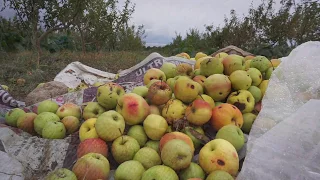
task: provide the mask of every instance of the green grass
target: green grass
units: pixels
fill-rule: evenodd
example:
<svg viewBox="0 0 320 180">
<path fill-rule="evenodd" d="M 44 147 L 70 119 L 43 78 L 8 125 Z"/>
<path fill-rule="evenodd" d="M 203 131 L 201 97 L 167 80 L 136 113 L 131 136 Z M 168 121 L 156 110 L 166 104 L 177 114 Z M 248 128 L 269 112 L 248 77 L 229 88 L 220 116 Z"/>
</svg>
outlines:
<svg viewBox="0 0 320 180">
<path fill-rule="evenodd" d="M 134 52 L 124 51 L 94 53 L 87 53 L 84 55 L 80 52 L 73 52 L 67 51 L 56 53 L 51 53 L 45 52 L 41 60 L 39 69 L 36 68 L 36 61 L 37 57 L 36 53 L 29 51 L 23 51 L 25 52 L 13 53 L 6 53 L 0 52 L 0 84 L 8 86 L 10 94 L 16 99 L 23 101 L 27 94 L 31 92 L 39 84 L 43 82 L 48 82 L 53 80 L 57 74 L 71 62 L 78 61 L 84 64 L 97 69 L 113 73 L 117 73 L 119 70 L 123 70 L 132 67 L 147 57 L 152 51 L 138 51 Z M 23 78 L 26 82 L 22 85 L 17 83 L 18 78 Z"/>
</svg>

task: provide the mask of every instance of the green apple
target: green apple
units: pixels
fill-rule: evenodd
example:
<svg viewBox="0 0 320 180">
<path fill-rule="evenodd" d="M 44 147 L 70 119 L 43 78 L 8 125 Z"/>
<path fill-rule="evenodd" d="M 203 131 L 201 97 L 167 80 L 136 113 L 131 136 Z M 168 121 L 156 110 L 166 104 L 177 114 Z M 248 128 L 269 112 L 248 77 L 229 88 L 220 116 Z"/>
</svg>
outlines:
<svg viewBox="0 0 320 180">
<path fill-rule="evenodd" d="M 9 125 L 15 127 L 17 127 L 17 122 L 20 117 L 26 113 L 25 111 L 19 108 L 15 108 L 13 109 L 12 109 L 6 113 L 5 118 L 5 122 Z"/>
<path fill-rule="evenodd" d="M 49 112 L 56 113 L 59 107 L 59 105 L 55 102 L 51 100 L 45 100 L 41 102 L 40 102 L 37 108 L 37 114 L 39 114 L 43 112 Z"/>
<path fill-rule="evenodd" d="M 269 80 L 275 68 L 274 67 L 270 67 L 270 69 L 269 67 L 265 73 L 264 79 L 267 80 Z"/>
<path fill-rule="evenodd" d="M 134 87 L 131 92 L 132 93 L 134 93 L 144 98 L 146 98 L 146 97 L 148 93 L 148 87 L 144 86 L 136 86 L 138 87 Z"/>
<path fill-rule="evenodd" d="M 39 114 L 38 115 L 34 120 L 34 128 L 37 133 L 37 134 L 42 135 L 42 132 L 43 128 L 47 122 L 56 122 L 60 121 L 60 118 L 55 114 L 51 112 L 41 112 L 43 113 Z"/>
<path fill-rule="evenodd" d="M 154 83 L 149 87 L 147 95 L 147 99 L 149 100 L 150 104 L 156 105 L 160 105 L 164 104 L 170 100 L 172 96 L 172 91 L 168 84 L 167 83 L 162 81 L 159 81 Z"/>
<path fill-rule="evenodd" d="M 149 147 L 143 147 L 136 153 L 133 159 L 134 160 L 139 161 L 143 166 L 146 170 L 152 167 L 157 165 L 161 165 L 162 163 L 160 156 L 155 150 Z"/>
<path fill-rule="evenodd" d="M 118 84 L 116 83 L 110 82 L 98 87 L 97 92 L 96 99 L 97 97 L 97 102 L 107 110 L 112 110 L 116 108 L 117 102 L 120 97 L 125 94 L 124 88 Z"/>
<path fill-rule="evenodd" d="M 60 121 L 64 124 L 64 125 L 66 129 L 67 134 L 71 134 L 75 132 L 79 129 L 80 125 L 80 123 L 79 119 L 73 116 L 67 116 L 65 117 Z"/>
<path fill-rule="evenodd" d="M 71 171 L 68 169 L 64 168 L 60 168 L 56 170 L 49 173 L 45 178 L 45 180 L 77 180 L 77 178 L 75 174 Z"/>
<path fill-rule="evenodd" d="M 254 122 L 257 116 L 255 114 L 251 113 L 245 113 L 244 115 L 243 113 L 243 118 L 244 122 L 242 127 L 241 128 L 244 133 L 249 134 L 251 129 L 252 125 Z"/>
<path fill-rule="evenodd" d="M 259 88 L 255 86 L 251 86 L 248 90 L 253 96 L 255 100 L 255 103 L 259 102 L 262 98 L 262 93 L 260 89 Z"/>
<path fill-rule="evenodd" d="M 83 118 L 86 120 L 92 118 L 96 118 L 102 114 L 102 113 L 106 111 L 105 110 L 98 102 L 88 102 L 88 103 L 83 110 Z"/>
<path fill-rule="evenodd" d="M 222 63 L 219 59 L 220 58 L 213 57 L 203 60 L 200 64 L 200 74 L 207 77 L 214 74 L 223 74 L 224 69 L 224 65 Z"/>
<path fill-rule="evenodd" d="M 77 105 L 69 102 L 67 103 L 66 103 L 59 107 L 56 113 L 59 117 L 61 119 L 67 116 L 73 116 L 78 118 L 79 120 L 81 117 L 81 108 Z"/>
<path fill-rule="evenodd" d="M 160 148 L 159 150 L 160 142 L 160 141 L 153 140 L 149 140 L 149 142 L 148 140 L 144 146 L 145 147 L 149 147 L 153 149 L 159 154 L 160 154 Z"/>
<path fill-rule="evenodd" d="M 247 71 L 247 72 L 250 76 L 252 80 L 252 86 L 258 86 L 262 81 L 262 75 L 260 71 L 258 69 L 254 68 L 249 68 Z"/>
<path fill-rule="evenodd" d="M 167 79 L 175 77 L 177 73 L 176 70 L 176 65 L 172 63 L 168 62 L 164 62 L 160 68 L 160 70 L 164 72 Z"/>
<path fill-rule="evenodd" d="M 9 91 L 9 87 L 5 85 L 1 85 L 2 89 L 3 89 L 8 92 Z"/>
<path fill-rule="evenodd" d="M 139 161 L 133 160 L 128 160 L 130 161 L 126 161 L 119 165 L 116 170 L 115 173 L 114 178 L 115 176 L 115 180 L 123 180 L 127 179 L 134 180 L 140 180 L 142 176 L 145 171 L 144 167 L 142 165 Z"/>
<path fill-rule="evenodd" d="M 233 90 L 246 90 L 251 86 L 252 82 L 252 80 L 250 76 L 246 71 L 242 70 L 236 70 L 231 74 L 229 78 L 231 82 Z"/>
<path fill-rule="evenodd" d="M 138 95 L 133 93 L 127 93 L 122 96 L 118 99 L 118 103 L 116 107 L 117 112 L 119 112 L 123 117 L 127 125 L 134 125 L 142 123 L 145 118 L 150 114 L 150 108 L 148 104 L 145 99 Z"/>
<path fill-rule="evenodd" d="M 66 130 L 64 124 L 61 122 L 47 122 L 44 126 L 42 130 L 42 137 L 48 139 L 63 139 L 66 135 Z"/>
<path fill-rule="evenodd" d="M 245 113 L 252 112 L 254 108 L 255 102 L 255 100 L 253 96 L 249 91 L 245 90 L 237 90 L 239 91 L 232 92 L 229 96 L 227 100 L 227 103 L 231 104 L 235 106 L 243 113 Z"/>
<path fill-rule="evenodd" d="M 268 68 L 270 68 L 272 65 L 270 61 L 264 56 L 257 56 L 253 58 L 250 64 L 251 65 L 249 66 L 257 69 L 262 73 L 266 72 Z"/>
<path fill-rule="evenodd" d="M 200 139 L 199 141 L 198 137 L 197 139 L 193 133 L 195 131 L 203 135 L 205 134 L 202 128 L 200 127 L 202 126 L 194 127 L 188 126 L 190 127 L 185 127 L 184 129 L 184 133 L 190 137 L 193 142 L 195 149 L 199 148 L 200 147 L 202 143 Z"/>
<path fill-rule="evenodd" d="M 32 135 L 35 135 L 36 133 L 34 129 L 34 120 L 37 116 L 37 114 L 30 112 L 31 113 L 26 113 L 19 117 L 17 121 L 17 127 L 22 130 L 27 132 Z"/>
<path fill-rule="evenodd" d="M 165 105 L 163 109 L 162 110 L 162 115 L 166 120 L 169 124 L 171 124 L 175 121 L 180 119 L 184 117 L 187 106 L 181 101 L 177 99 L 170 99 Z"/>
<path fill-rule="evenodd" d="M 173 92 L 176 80 L 175 78 L 168 78 L 170 79 L 166 79 L 168 80 L 166 81 L 169 86 Z"/>
<path fill-rule="evenodd" d="M 236 150 L 233 145 L 229 142 L 223 139 L 214 139 L 209 142 L 202 147 L 199 153 L 199 164 L 206 173 L 209 174 L 214 171 L 217 170 L 222 170 L 227 172 L 234 176 L 238 173 L 239 167 L 239 158 Z"/>
<path fill-rule="evenodd" d="M 215 102 L 215 107 L 221 105 L 223 103 L 221 102 Z"/>
<path fill-rule="evenodd" d="M 144 85 L 148 85 L 151 80 L 155 79 L 159 80 L 166 81 L 166 76 L 164 72 L 159 69 L 155 68 L 151 68 L 149 69 L 148 69 L 144 75 L 143 81 L 144 83 Z"/>
<path fill-rule="evenodd" d="M 109 110 L 109 111 L 102 113 L 97 119 L 95 126 L 96 131 L 100 138 L 106 141 L 112 141 L 119 137 L 123 134 L 125 127 L 125 122 L 123 116 L 119 113 L 113 110 Z"/>
<path fill-rule="evenodd" d="M 126 161 L 131 160 L 133 159 L 135 154 L 137 153 L 140 148 L 140 146 L 137 140 L 129 136 L 125 135 L 123 135 L 114 140 L 112 144 L 112 148 L 111 151 L 114 158 L 116 162 L 120 164 Z"/>
<path fill-rule="evenodd" d="M 138 142 L 141 148 L 142 147 L 143 147 L 147 141 L 148 139 L 147 135 L 146 134 L 142 125 L 133 125 L 135 126 L 131 126 L 127 134 L 127 135 L 132 137 L 136 139 Z"/>
<path fill-rule="evenodd" d="M 186 77 L 181 77 L 176 81 L 174 89 L 174 93 L 175 97 L 185 103 L 189 103 L 196 99 L 197 97 L 200 93 L 199 84 L 188 77 L 184 76 Z"/>
<path fill-rule="evenodd" d="M 179 174 L 180 180 L 187 180 L 191 178 L 198 178 L 205 179 L 205 173 L 199 165 L 193 162 L 191 162 L 191 164 L 187 168 L 180 171 Z"/>
<path fill-rule="evenodd" d="M 228 172 L 220 170 L 216 170 L 216 171 L 211 172 L 206 179 L 207 180 L 234 180 L 234 179 Z"/>
<path fill-rule="evenodd" d="M 75 174 L 76 175 L 78 180 L 90 179 L 94 180 L 103 179 L 108 179 L 109 177 L 110 168 L 110 164 L 107 158 L 100 154 L 96 153 L 88 153 L 77 160 L 72 169 L 72 170 Z"/>
<path fill-rule="evenodd" d="M 143 173 L 141 180 L 179 180 L 179 178 L 175 171 L 171 168 L 167 166 L 163 165 L 157 165 L 150 168 Z"/>
<path fill-rule="evenodd" d="M 168 166 L 177 171 L 180 170 L 187 168 L 190 164 L 193 156 L 193 152 L 191 148 L 184 140 L 178 139 L 173 139 L 169 141 L 165 143 L 165 144 L 161 150 L 161 158 L 163 162 L 163 164 Z"/>
<path fill-rule="evenodd" d="M 226 140 L 232 144 L 238 152 L 241 148 L 242 148 L 245 142 L 244 134 L 243 133 L 239 127 L 234 125 L 235 124 L 230 124 L 222 127 L 217 133 L 215 138 L 218 139 L 222 139 Z"/>
<path fill-rule="evenodd" d="M 95 125 L 97 120 L 97 118 L 92 118 L 85 121 L 85 122 L 81 124 L 79 131 L 79 138 L 81 142 L 87 139 L 94 138 L 98 138 L 99 136 L 96 131 Z"/>
<path fill-rule="evenodd" d="M 165 134 L 168 127 L 168 123 L 167 123 L 166 119 L 159 115 L 151 114 L 146 117 L 146 118 L 143 122 L 143 127 L 145 131 L 145 132 L 150 139 L 155 140 L 160 140 L 163 135 Z"/>
<path fill-rule="evenodd" d="M 204 82 L 204 87 L 205 93 L 211 97 L 214 101 L 223 101 L 228 96 L 231 91 L 231 82 L 228 77 L 228 76 L 221 74 L 216 74 L 209 76 Z"/>
</svg>

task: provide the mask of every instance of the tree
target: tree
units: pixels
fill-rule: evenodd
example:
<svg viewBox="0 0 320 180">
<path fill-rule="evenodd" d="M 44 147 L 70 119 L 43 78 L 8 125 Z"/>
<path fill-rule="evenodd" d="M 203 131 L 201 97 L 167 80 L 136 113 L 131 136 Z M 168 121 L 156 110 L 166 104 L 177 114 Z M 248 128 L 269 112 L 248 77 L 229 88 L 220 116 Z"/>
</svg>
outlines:
<svg viewBox="0 0 320 180">
<path fill-rule="evenodd" d="M 30 0 L 3 0 L 4 8 L 11 8 L 15 10 L 16 14 L 19 19 L 23 24 L 25 30 L 29 32 L 32 38 L 32 45 L 36 50 L 38 55 L 37 64 L 38 69 L 40 65 L 40 60 L 42 53 L 41 46 L 41 41 L 49 35 L 50 33 L 68 28 L 74 24 L 78 16 L 82 14 L 86 6 L 87 0 L 70 0 L 66 1 L 56 0 L 36 0 L 38 1 Z"/>
</svg>

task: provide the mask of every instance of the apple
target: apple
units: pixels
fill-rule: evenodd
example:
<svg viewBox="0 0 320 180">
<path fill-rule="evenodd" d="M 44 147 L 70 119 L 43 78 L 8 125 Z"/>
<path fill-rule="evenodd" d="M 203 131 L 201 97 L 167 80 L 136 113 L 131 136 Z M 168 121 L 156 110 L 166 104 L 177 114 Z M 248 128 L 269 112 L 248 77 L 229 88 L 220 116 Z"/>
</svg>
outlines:
<svg viewBox="0 0 320 180">
<path fill-rule="evenodd" d="M 260 71 L 258 69 L 254 68 L 248 68 L 250 69 L 246 70 L 247 72 L 250 76 L 252 80 L 252 86 L 258 86 L 262 81 L 262 75 Z"/>
<path fill-rule="evenodd" d="M 153 79 L 145 86 L 148 88 L 150 88 L 151 85 L 156 82 L 161 82 L 163 80 Z"/>
<path fill-rule="evenodd" d="M 224 67 L 224 74 L 228 76 L 230 76 L 234 71 L 239 70 L 244 70 L 244 57 L 235 54 L 231 54 L 223 58 L 222 62 Z"/>
<path fill-rule="evenodd" d="M 186 117 L 189 122 L 195 125 L 201 126 L 209 121 L 212 115 L 212 109 L 210 105 L 210 104 L 203 100 L 194 100 L 186 109 Z"/>
<path fill-rule="evenodd" d="M 252 113 L 246 113 L 244 114 L 243 115 L 243 126 L 241 128 L 244 133 L 249 134 L 251 129 L 252 125 L 254 122 L 257 116 L 258 115 L 256 115 Z"/>
<path fill-rule="evenodd" d="M 268 68 L 264 75 L 264 79 L 267 80 L 269 80 L 272 74 L 275 69 L 274 67 L 269 67 L 271 68 Z"/>
<path fill-rule="evenodd" d="M 150 107 L 150 114 L 154 114 L 161 115 L 160 112 L 160 111 L 158 107 L 154 105 L 153 105 L 148 106 Z"/>
<path fill-rule="evenodd" d="M 141 123 L 150 113 L 150 108 L 148 104 L 145 99 L 138 95 L 133 93 L 129 93 L 125 94 L 119 98 L 118 103 L 116 107 L 117 112 L 119 112 L 123 117 L 125 121 L 128 125 L 135 125 Z"/>
<path fill-rule="evenodd" d="M 175 78 L 170 78 L 168 79 L 167 79 L 166 83 L 167 83 L 173 92 L 174 88 L 174 87 L 176 80 Z"/>
<path fill-rule="evenodd" d="M 193 78 L 192 80 L 198 83 L 203 87 L 204 87 L 204 82 L 206 78 L 207 77 L 200 75 L 198 75 L 194 77 Z"/>
<path fill-rule="evenodd" d="M 67 116 L 65 117 L 60 121 L 64 124 L 64 125 L 66 129 L 67 134 L 71 134 L 75 132 L 79 129 L 80 125 L 80 123 L 79 119 L 73 116 Z"/>
<path fill-rule="evenodd" d="M 199 165 L 193 162 L 191 162 L 189 166 L 185 169 L 181 170 L 179 173 L 180 180 L 187 180 L 191 178 L 196 178 L 205 179 L 205 173 Z"/>
<path fill-rule="evenodd" d="M 172 91 L 168 84 L 162 81 L 159 81 L 154 83 L 148 88 L 147 98 L 151 104 L 156 105 L 160 105 L 165 104 L 170 98 L 171 100 L 172 95 Z"/>
<path fill-rule="evenodd" d="M 161 157 L 163 164 L 168 166 L 177 171 L 180 170 L 187 168 L 190 164 L 193 157 L 193 152 L 194 152 L 186 142 L 180 139 L 173 139 L 165 143 L 165 144 L 161 150 Z"/>
<path fill-rule="evenodd" d="M 167 122 L 162 116 L 153 114 L 149 114 L 143 122 L 143 127 L 145 131 L 145 132 L 150 139 L 155 140 L 160 140 L 163 135 L 165 134 L 168 127 L 168 123 Z"/>
<path fill-rule="evenodd" d="M 251 93 L 249 91 L 245 90 L 237 90 L 239 91 L 232 92 L 229 96 L 227 100 L 227 103 L 231 104 L 235 106 L 243 113 L 245 113 L 252 112 L 254 108 L 255 103 L 255 99 Z"/>
<path fill-rule="evenodd" d="M 102 113 L 106 111 L 105 110 L 98 102 L 88 102 L 88 104 L 84 107 L 83 112 L 83 118 L 86 120 L 92 118 L 96 118 L 102 114 Z"/>
<path fill-rule="evenodd" d="M 94 138 L 98 138 L 99 136 L 96 131 L 95 125 L 97 120 L 97 118 L 91 118 L 87 120 L 80 126 L 79 133 L 79 137 L 81 142 L 87 139 Z"/>
<path fill-rule="evenodd" d="M 2 89 L 3 89 L 8 92 L 9 91 L 9 87 L 5 85 L 1 85 Z"/>
<path fill-rule="evenodd" d="M 227 76 L 222 74 L 215 74 L 210 76 L 204 81 L 204 89 L 205 93 L 211 97 L 214 101 L 224 101 L 231 91 L 231 82 Z"/>
<path fill-rule="evenodd" d="M 245 56 L 244 59 L 246 61 L 253 59 L 255 56 L 249 55 L 247 56 Z"/>
<path fill-rule="evenodd" d="M 159 69 L 155 68 L 152 68 L 148 69 L 144 75 L 144 80 L 143 78 L 144 85 L 147 85 L 150 81 L 154 79 L 166 81 L 166 76 L 164 72 Z"/>
<path fill-rule="evenodd" d="M 143 147 L 146 142 L 147 142 L 148 138 L 146 134 L 142 125 L 133 125 L 135 126 L 131 126 L 127 134 L 129 136 L 135 138 L 138 142 L 141 148 L 142 147 Z"/>
<path fill-rule="evenodd" d="M 72 169 L 72 170 L 75 174 L 76 175 L 78 180 L 86 179 L 91 180 L 104 179 L 108 179 L 110 170 L 110 165 L 108 159 L 102 155 L 97 153 L 88 153 L 77 160 Z"/>
<path fill-rule="evenodd" d="M 162 110 L 162 115 L 166 120 L 168 123 L 169 124 L 173 124 L 173 122 L 180 119 L 184 117 L 187 106 L 181 101 L 177 99 L 170 99 L 165 105 L 163 109 Z"/>
<path fill-rule="evenodd" d="M 179 178 L 175 171 L 171 168 L 167 166 L 163 165 L 157 165 L 150 168 L 143 173 L 141 180 L 179 180 Z"/>
<path fill-rule="evenodd" d="M 120 164 L 126 161 L 131 160 L 133 159 L 135 154 L 137 153 L 140 148 L 140 146 L 137 140 L 132 137 L 126 135 L 122 135 L 113 141 L 111 151 L 114 158 L 116 162 Z"/>
<path fill-rule="evenodd" d="M 162 150 L 167 143 L 174 139 L 178 139 L 182 140 L 189 145 L 190 148 L 192 152 L 192 154 L 195 150 L 193 142 L 191 138 L 185 134 L 181 132 L 175 131 L 177 132 L 173 132 L 167 133 L 163 136 L 162 137 L 160 140 L 160 144 L 159 149 L 160 147 L 160 152 L 162 152 Z"/>
<path fill-rule="evenodd" d="M 199 95 L 196 99 L 197 100 L 203 100 L 207 102 L 207 104 L 208 102 L 212 110 L 215 106 L 215 103 L 213 99 L 209 96 L 205 94 L 201 94 L 203 95 Z"/>
<path fill-rule="evenodd" d="M 66 130 L 64 124 L 60 122 L 52 122 L 48 121 L 44 126 L 42 130 L 42 137 L 48 139 L 63 139 L 66 135 Z"/>
<path fill-rule="evenodd" d="M 231 82 L 233 90 L 246 90 L 251 86 L 252 82 L 252 80 L 250 76 L 247 72 L 248 71 L 240 70 L 236 70 L 231 74 L 229 78 Z"/>
<path fill-rule="evenodd" d="M 234 125 L 235 124 L 228 124 L 230 125 L 223 126 L 217 133 L 215 139 L 222 139 L 226 140 L 232 144 L 235 148 L 238 151 L 242 148 L 245 142 L 244 134 L 243 133 L 239 127 Z"/>
<path fill-rule="evenodd" d="M 136 180 L 140 180 L 142 176 L 142 175 L 145 171 L 144 167 L 142 165 L 139 161 L 133 160 L 128 160 L 130 161 L 126 161 L 119 165 L 116 170 L 115 173 L 114 178 L 115 176 L 115 180 L 121 180 L 125 179 Z"/>
<path fill-rule="evenodd" d="M 177 65 L 176 69 L 178 77 L 179 75 L 182 76 L 190 76 L 193 70 L 191 65 L 186 63 L 182 63 L 178 65 Z"/>
<path fill-rule="evenodd" d="M 280 59 L 271 59 L 270 62 L 271 60 L 272 67 L 276 68 L 277 67 L 280 65 L 281 61 Z"/>
<path fill-rule="evenodd" d="M 77 178 L 75 174 L 71 171 L 68 169 L 64 168 L 60 168 L 56 170 L 49 173 L 45 178 L 45 180 L 77 180 Z"/>
<path fill-rule="evenodd" d="M 174 93 L 175 97 L 185 103 L 190 103 L 197 98 L 197 97 L 200 93 L 200 87 L 202 86 L 198 86 L 199 84 L 188 77 L 179 77 L 181 78 L 177 79 L 174 88 Z"/>
<path fill-rule="evenodd" d="M 157 151 L 149 147 L 143 147 L 136 153 L 133 159 L 134 160 L 139 161 L 143 166 L 146 170 L 152 167 L 157 165 L 161 165 L 162 163 L 160 156 Z"/>
<path fill-rule="evenodd" d="M 263 80 L 259 86 L 258 87 L 260 88 L 262 95 L 262 99 L 264 97 L 266 90 L 268 86 L 269 80 Z"/>
<path fill-rule="evenodd" d="M 228 172 L 221 170 L 216 170 L 212 172 L 207 176 L 206 180 L 215 180 L 219 179 L 228 180 L 234 180 L 234 179 Z"/>
<path fill-rule="evenodd" d="M 86 139 L 79 144 L 77 150 L 77 157 L 78 159 L 85 155 L 89 153 L 98 153 L 102 155 L 107 158 L 108 154 L 108 146 L 106 143 L 106 142 L 99 138 L 89 138 L 91 139 Z"/>
<path fill-rule="evenodd" d="M 43 128 L 47 122 L 56 122 L 60 121 L 60 118 L 55 114 L 51 112 L 43 112 L 39 114 L 38 114 L 36 118 L 34 120 L 34 128 L 37 133 L 37 134 L 42 135 L 42 132 Z"/>
<path fill-rule="evenodd" d="M 243 117 L 241 112 L 236 106 L 226 103 L 224 103 L 217 106 L 212 110 L 211 124 L 214 130 L 215 129 L 217 131 L 223 127 L 224 126 L 230 124 L 234 124 L 241 128 L 243 124 Z"/>
<path fill-rule="evenodd" d="M 134 87 L 131 92 L 132 93 L 134 93 L 144 98 L 146 98 L 148 93 L 148 87 L 144 86 L 136 86 L 138 87 Z"/>
<path fill-rule="evenodd" d="M 81 116 L 81 111 L 80 107 L 75 104 L 68 102 L 70 103 L 66 103 L 59 107 L 56 113 L 59 117 L 61 119 L 67 116 L 73 116 L 78 118 L 79 120 Z"/>
<path fill-rule="evenodd" d="M 272 65 L 270 61 L 264 56 L 255 56 L 257 57 L 253 58 L 250 64 L 250 67 L 258 69 L 261 73 L 262 73 L 266 72 L 268 68 L 270 68 Z"/>
<path fill-rule="evenodd" d="M 168 62 L 164 62 L 160 68 L 160 70 L 164 72 L 166 77 L 166 79 L 172 78 L 176 76 L 176 65 L 172 63 Z"/>
<path fill-rule="evenodd" d="M 159 154 L 160 154 L 160 150 L 159 145 L 160 147 L 160 141 L 150 140 L 149 141 L 148 140 L 144 146 L 145 147 L 149 147 L 153 149 Z"/>
<path fill-rule="evenodd" d="M 17 127 L 22 130 L 27 132 L 32 135 L 35 135 L 36 133 L 34 129 L 34 120 L 37 116 L 37 114 L 30 112 L 31 113 L 26 113 L 19 117 L 17 121 Z"/>
<path fill-rule="evenodd" d="M 233 176 L 234 176 L 238 173 L 239 165 L 239 158 L 236 150 L 233 145 L 229 142 L 223 139 L 214 139 L 209 142 L 204 146 L 201 149 L 199 153 L 199 164 L 206 173 L 209 174 L 214 171 L 217 170 L 223 170 L 229 173 Z"/>
<path fill-rule="evenodd" d="M 123 87 L 118 84 L 113 82 L 110 82 L 98 87 L 97 92 L 97 96 L 96 94 L 97 101 L 101 106 L 105 108 L 106 111 L 115 109 L 117 104 L 118 99 L 125 94 L 125 91 Z"/>
<path fill-rule="evenodd" d="M 207 56 L 205 57 L 199 58 L 196 62 L 195 66 L 194 64 L 194 69 L 199 69 L 200 70 L 201 63 L 205 60 L 208 59 L 213 58 L 211 56 Z"/>
<path fill-rule="evenodd" d="M 197 60 L 203 57 L 207 57 L 207 55 L 205 53 L 201 52 L 197 52 L 195 56 L 195 60 Z"/>
<path fill-rule="evenodd" d="M 18 119 L 26 113 L 25 111 L 19 108 L 15 108 L 13 109 L 12 109 L 6 113 L 5 118 L 5 122 L 9 125 L 15 127 L 17 127 L 17 123 Z"/>
<path fill-rule="evenodd" d="M 228 56 L 228 54 L 224 52 L 221 52 L 217 54 L 214 56 L 218 58 L 223 58 Z"/>
<path fill-rule="evenodd" d="M 194 147 L 196 148 L 194 149 L 198 149 L 202 144 L 202 141 L 195 137 L 197 136 L 194 133 L 194 131 L 203 135 L 205 135 L 205 134 L 202 128 L 201 127 L 201 126 L 196 127 L 188 126 L 190 127 L 185 127 L 184 129 L 184 133 L 190 137 L 193 142 Z"/>
<path fill-rule="evenodd" d="M 95 126 L 96 131 L 99 137 L 105 141 L 112 141 L 119 137 L 123 134 L 125 127 L 125 122 L 123 116 L 119 113 L 113 110 L 109 110 L 109 111 L 102 113 L 97 119 Z"/>
<path fill-rule="evenodd" d="M 40 102 L 37 108 L 37 114 L 39 114 L 43 112 L 49 112 L 56 113 L 59 107 L 59 105 L 55 102 L 51 100 L 45 100 L 41 102 Z"/>
<path fill-rule="evenodd" d="M 201 62 L 200 67 L 200 74 L 207 77 L 214 74 L 223 74 L 224 69 L 224 65 L 223 64 L 220 60 L 221 59 L 214 57 L 210 57 L 212 58 L 208 58 Z"/>
<path fill-rule="evenodd" d="M 261 90 L 257 87 L 255 86 L 251 86 L 248 90 L 252 95 L 254 97 L 255 103 L 259 102 L 262 98 L 262 94 Z"/>
</svg>

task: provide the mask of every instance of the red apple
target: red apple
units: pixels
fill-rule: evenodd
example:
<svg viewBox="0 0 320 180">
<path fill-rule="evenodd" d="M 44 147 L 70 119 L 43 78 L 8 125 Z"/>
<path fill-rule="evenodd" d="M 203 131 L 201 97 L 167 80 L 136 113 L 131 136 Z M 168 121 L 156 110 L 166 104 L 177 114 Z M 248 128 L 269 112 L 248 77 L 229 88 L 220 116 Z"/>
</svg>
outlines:
<svg viewBox="0 0 320 180">
<path fill-rule="evenodd" d="M 108 147 L 106 143 L 106 142 L 99 138 L 90 138 L 92 139 L 87 139 L 81 142 L 78 146 L 77 153 L 77 157 L 78 159 L 85 155 L 89 153 L 98 153 L 106 157 L 108 156 Z"/>
<path fill-rule="evenodd" d="M 33 113 L 26 113 L 24 114 L 18 118 L 17 123 L 17 127 L 22 130 L 27 132 L 32 135 L 35 135 L 36 133 L 34 129 L 34 120 L 37 116 L 37 114 Z"/>
</svg>

